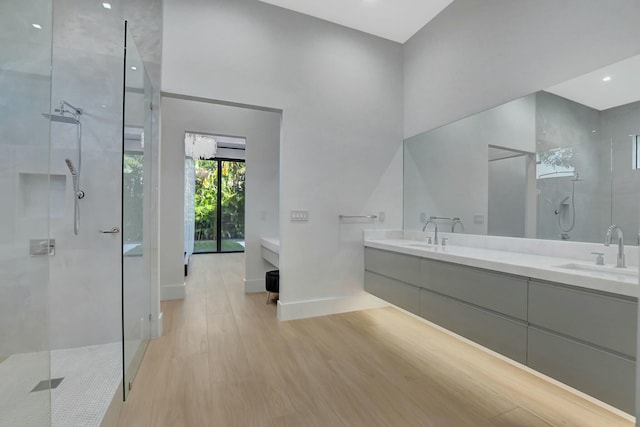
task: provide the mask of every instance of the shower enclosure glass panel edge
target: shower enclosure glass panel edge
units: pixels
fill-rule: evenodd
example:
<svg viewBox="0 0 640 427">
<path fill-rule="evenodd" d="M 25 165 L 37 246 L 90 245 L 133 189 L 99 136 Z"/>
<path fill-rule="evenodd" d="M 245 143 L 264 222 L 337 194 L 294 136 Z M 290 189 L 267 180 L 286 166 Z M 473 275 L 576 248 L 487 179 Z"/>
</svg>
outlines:
<svg viewBox="0 0 640 427">
<path fill-rule="evenodd" d="M 122 283 L 123 307 L 123 373 L 124 399 L 128 395 L 151 335 L 151 283 L 152 253 L 150 249 L 152 233 L 150 222 L 153 201 L 151 184 L 153 155 L 152 120 L 151 107 L 153 90 L 141 56 L 136 46 L 133 28 L 125 22 L 124 107 L 123 114 L 122 213 L 122 237 L 123 241 L 122 264 L 123 279 Z"/>
</svg>

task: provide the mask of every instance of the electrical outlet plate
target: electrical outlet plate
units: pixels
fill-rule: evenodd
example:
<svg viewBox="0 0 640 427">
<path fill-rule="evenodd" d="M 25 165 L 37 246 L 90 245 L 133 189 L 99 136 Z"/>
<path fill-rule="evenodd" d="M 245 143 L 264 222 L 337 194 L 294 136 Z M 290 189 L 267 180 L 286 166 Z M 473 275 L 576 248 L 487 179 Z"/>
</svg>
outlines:
<svg viewBox="0 0 640 427">
<path fill-rule="evenodd" d="M 307 210 L 291 210 L 290 213 L 290 218 L 291 222 L 308 222 L 309 220 L 309 211 Z"/>
</svg>

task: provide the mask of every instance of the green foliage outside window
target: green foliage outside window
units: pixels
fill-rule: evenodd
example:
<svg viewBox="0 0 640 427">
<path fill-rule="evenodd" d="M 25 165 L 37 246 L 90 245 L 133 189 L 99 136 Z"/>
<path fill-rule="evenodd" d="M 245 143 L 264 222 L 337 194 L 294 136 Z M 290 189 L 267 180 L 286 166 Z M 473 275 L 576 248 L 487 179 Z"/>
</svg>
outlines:
<svg viewBox="0 0 640 427">
<path fill-rule="evenodd" d="M 221 235 L 222 239 L 243 240 L 244 235 L 245 184 L 246 166 L 244 162 L 222 161 L 221 178 L 222 231 Z M 217 184 L 218 162 L 213 160 L 196 160 L 195 208 L 195 241 L 210 241 L 216 239 L 217 204 L 218 190 Z"/>
</svg>

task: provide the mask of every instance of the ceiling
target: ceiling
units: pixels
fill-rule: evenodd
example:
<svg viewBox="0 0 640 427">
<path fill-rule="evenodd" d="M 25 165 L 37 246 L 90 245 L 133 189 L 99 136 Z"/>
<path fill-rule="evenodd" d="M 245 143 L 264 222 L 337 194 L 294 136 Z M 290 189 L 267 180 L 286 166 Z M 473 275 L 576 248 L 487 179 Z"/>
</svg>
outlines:
<svg viewBox="0 0 640 427">
<path fill-rule="evenodd" d="M 640 100 L 640 55 L 632 57 L 562 83 L 545 90 L 552 93 L 601 111 Z M 610 81 L 602 81 L 606 77 L 610 77 Z"/>
<path fill-rule="evenodd" d="M 404 43 L 452 2 L 454 0 L 258 0 L 260 1 L 335 23 L 400 43 Z"/>
</svg>

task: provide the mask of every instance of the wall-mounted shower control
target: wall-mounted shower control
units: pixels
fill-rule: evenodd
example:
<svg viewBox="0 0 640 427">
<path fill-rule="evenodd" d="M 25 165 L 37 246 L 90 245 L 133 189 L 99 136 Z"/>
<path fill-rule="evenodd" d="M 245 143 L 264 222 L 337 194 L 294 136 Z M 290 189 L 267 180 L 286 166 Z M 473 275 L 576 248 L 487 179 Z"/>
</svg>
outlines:
<svg viewBox="0 0 640 427">
<path fill-rule="evenodd" d="M 29 246 L 30 248 L 30 256 L 45 256 L 49 255 L 51 256 L 55 255 L 55 239 L 32 239 Z"/>
</svg>

